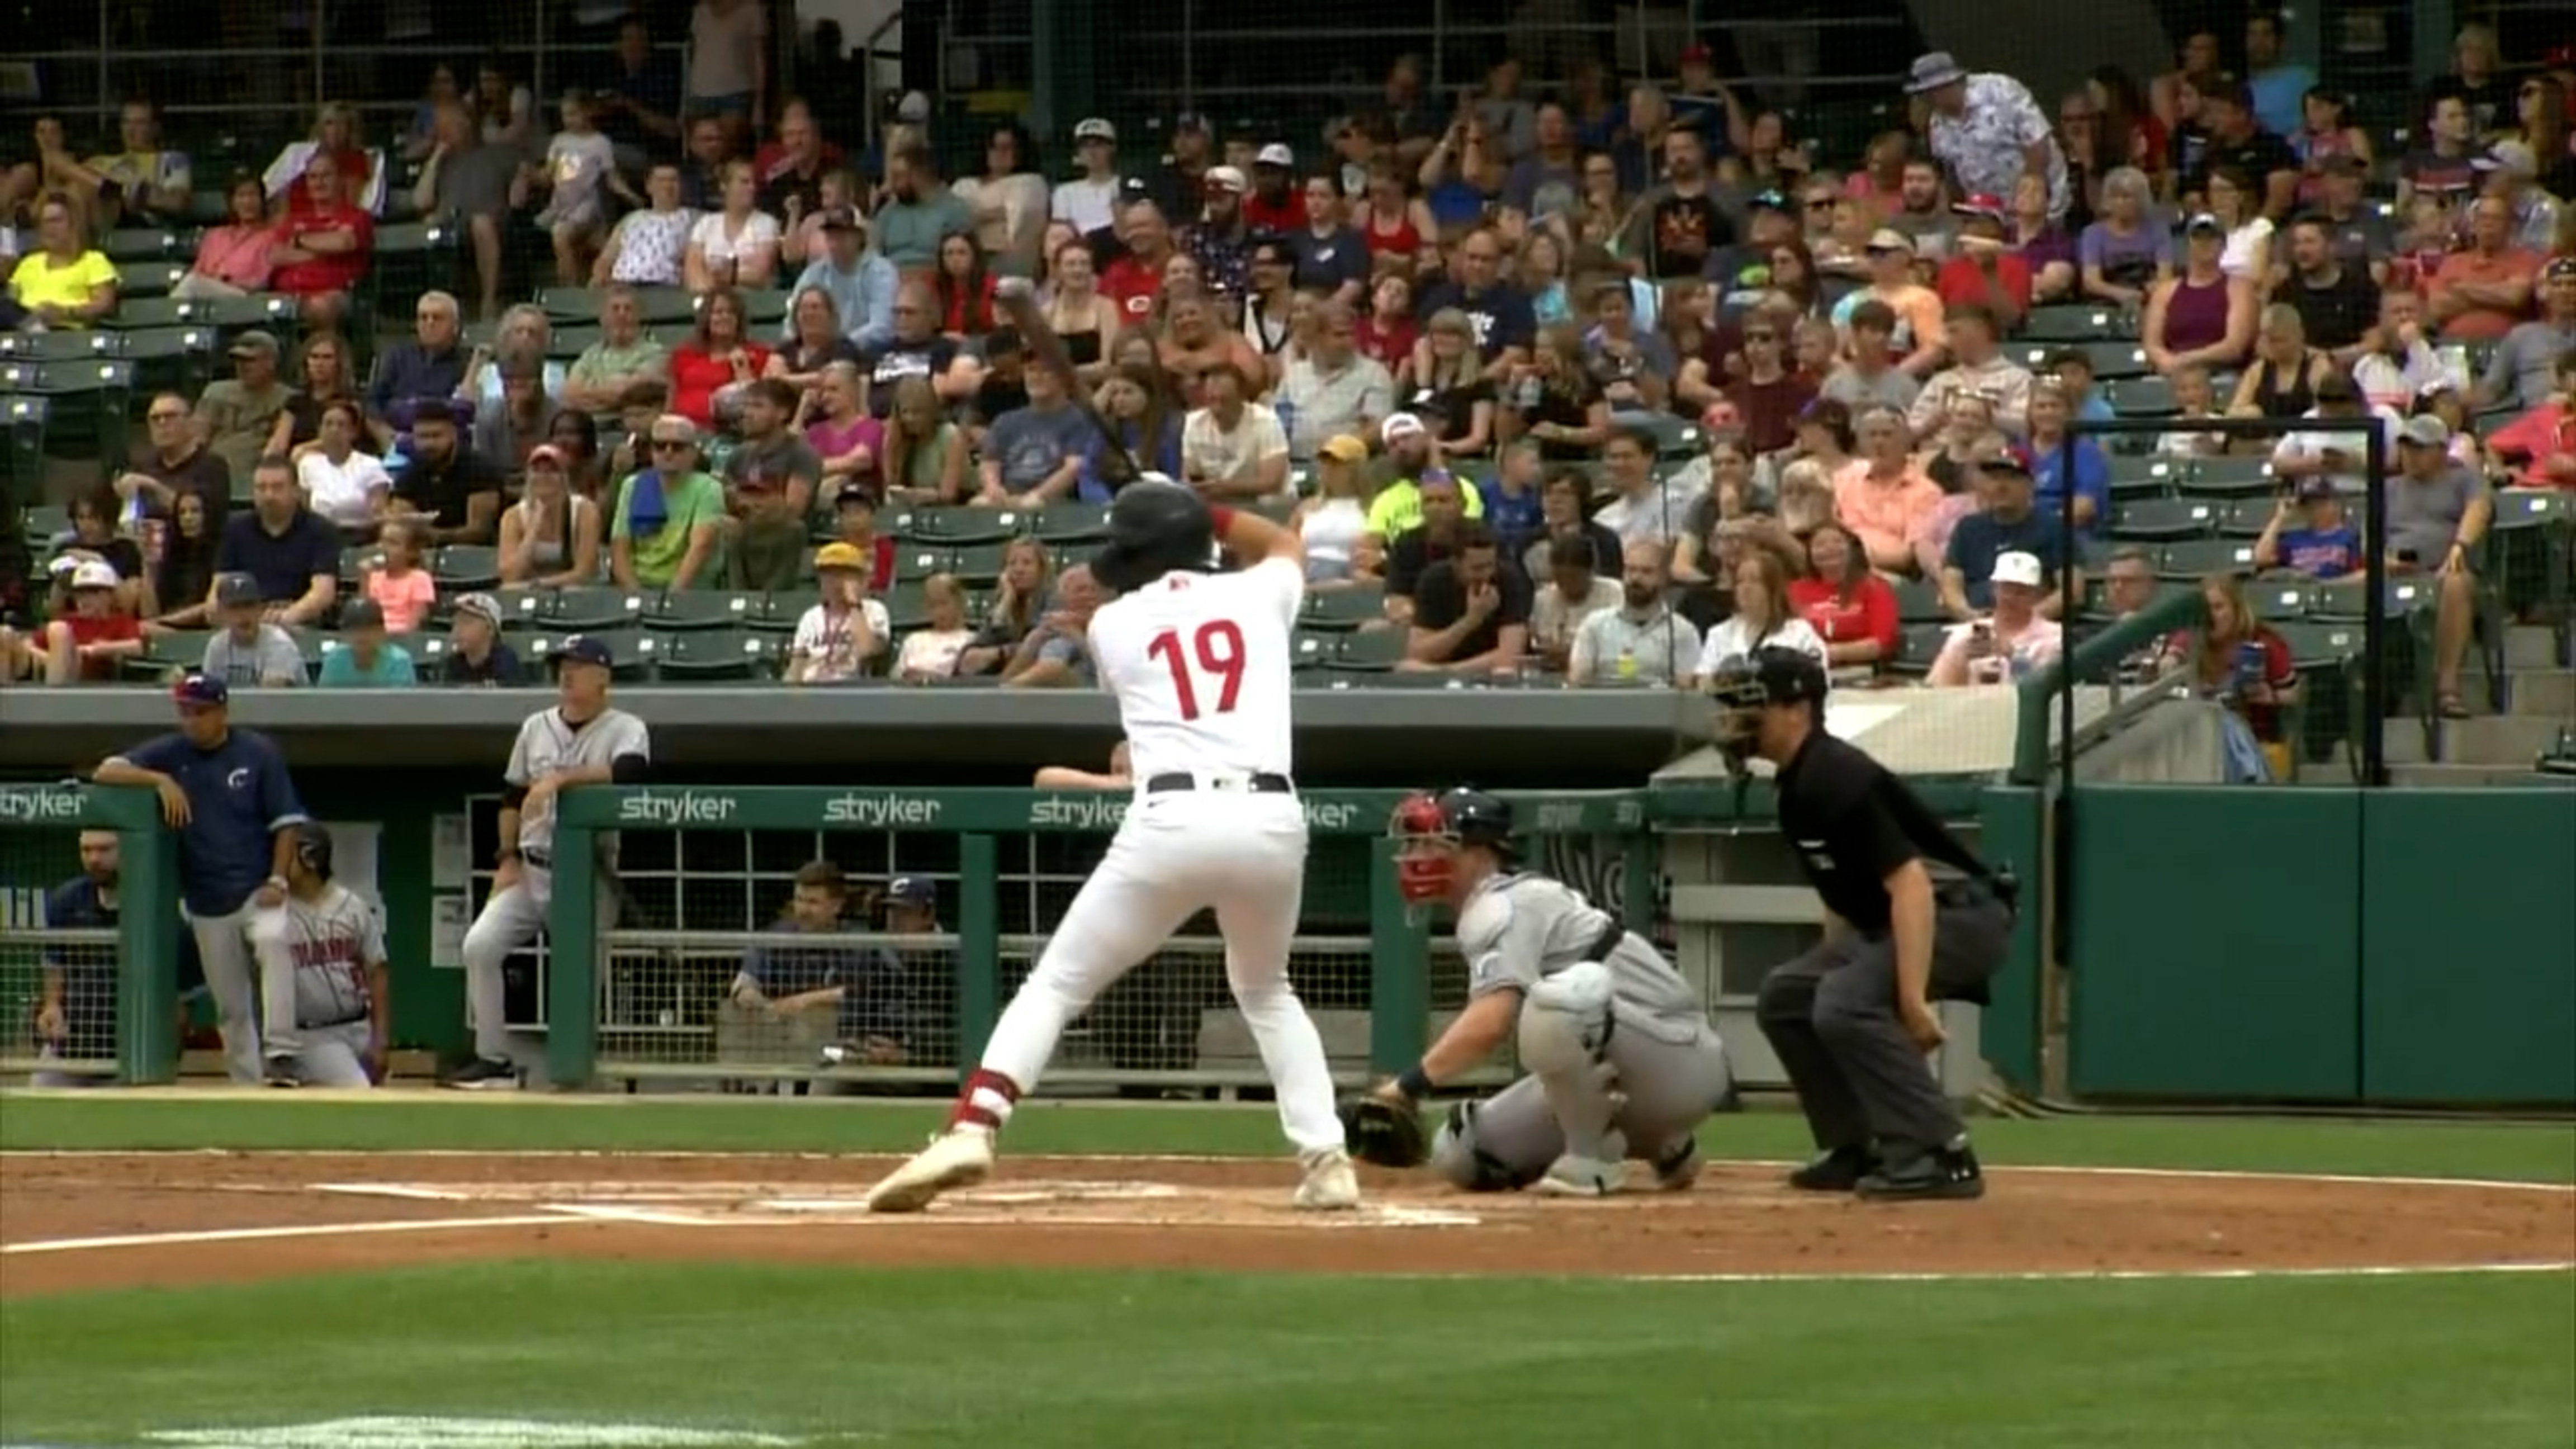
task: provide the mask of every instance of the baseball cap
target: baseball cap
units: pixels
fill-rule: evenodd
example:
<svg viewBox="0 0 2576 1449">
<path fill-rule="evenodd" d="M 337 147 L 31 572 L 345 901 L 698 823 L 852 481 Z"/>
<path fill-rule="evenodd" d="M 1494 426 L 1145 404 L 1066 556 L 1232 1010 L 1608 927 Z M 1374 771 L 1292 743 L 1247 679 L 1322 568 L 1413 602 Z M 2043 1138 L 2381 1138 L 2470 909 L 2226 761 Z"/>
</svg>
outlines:
<svg viewBox="0 0 2576 1449">
<path fill-rule="evenodd" d="M 172 699 L 183 708 L 194 707 L 222 707 L 228 703 L 229 689 L 224 680 L 218 677 L 193 672 L 179 679 L 172 689 Z"/>
<path fill-rule="evenodd" d="M 2187 233 L 2207 232 L 2222 234 L 2227 230 L 2225 226 L 2213 213 L 2201 212 L 2191 216 L 2184 227 Z"/>
<path fill-rule="evenodd" d="M 2008 445 L 1977 456 L 1975 467 L 1982 473 L 2005 475 L 2028 479 L 2032 476 L 2031 464 L 2026 454 L 2019 446 Z"/>
<path fill-rule="evenodd" d="M 455 599 L 452 608 L 454 614 L 473 614 L 496 626 L 503 622 L 501 607 L 495 598 L 487 592 L 476 591 L 466 593 Z"/>
<path fill-rule="evenodd" d="M 910 90 L 901 95 L 896 107 L 896 119 L 901 123 L 915 125 L 926 123 L 931 117 L 932 105 L 928 96 L 920 90 Z"/>
<path fill-rule="evenodd" d="M 1255 161 L 1256 166 L 1272 166 L 1286 168 L 1294 168 L 1295 158 L 1292 149 L 1284 143 L 1272 142 L 1262 146 L 1256 154 Z"/>
<path fill-rule="evenodd" d="M 868 562 L 857 547 L 845 542 L 834 542 L 825 545 L 816 552 L 813 565 L 816 570 L 841 570 L 860 571 L 868 568 Z"/>
<path fill-rule="evenodd" d="M 1720 397 L 1706 405 L 1699 418 L 1699 425 L 1703 432 L 1712 434 L 1734 432 L 1743 426 L 1742 412 L 1732 400 Z"/>
<path fill-rule="evenodd" d="M 843 206 L 823 211 L 818 224 L 823 231 L 847 231 L 864 232 L 866 228 L 865 220 L 854 210 Z"/>
<path fill-rule="evenodd" d="M 1990 193 L 1976 193 L 1965 197 L 1950 208 L 1954 213 L 1962 216 L 1983 218 L 2000 222 L 2006 218 L 2007 210 L 2005 203 L 2000 197 Z"/>
<path fill-rule="evenodd" d="M 382 606 L 373 599 L 354 599 L 343 606 L 340 612 L 340 628 L 345 631 L 385 627 L 386 621 Z"/>
<path fill-rule="evenodd" d="M 259 356 L 276 357 L 280 351 L 280 344 L 273 334 L 261 329 L 251 329 L 242 332 L 235 337 L 227 350 L 231 357 Z"/>
<path fill-rule="evenodd" d="M 2520 140 L 2506 140 L 2495 143 L 2486 154 L 2472 159 L 2471 169 L 2486 172 L 2502 172 L 2521 180 L 2531 180 L 2538 175 L 2537 159 L 2531 147 Z"/>
<path fill-rule="evenodd" d="M 1401 412 L 1389 415 L 1382 423 L 1380 430 L 1382 443 L 1390 445 L 1403 438 L 1423 435 L 1428 431 L 1420 418 L 1410 413 Z"/>
<path fill-rule="evenodd" d="M 2016 550 L 2000 553 L 1994 560 L 1991 579 L 1994 584 L 2014 584 L 2032 588 L 2042 587 L 2045 573 L 2040 560 L 2031 553 Z"/>
<path fill-rule="evenodd" d="M 75 590 L 92 589 L 113 589 L 119 586 L 121 579 L 113 566 L 101 560 L 92 559 L 81 561 L 71 570 L 70 587 Z"/>
<path fill-rule="evenodd" d="M 1882 227 L 1876 230 L 1868 240 L 1866 250 L 1872 252 L 1892 251 L 1901 252 L 1910 256 L 1915 253 L 1915 245 L 1911 238 L 1893 228 Z"/>
<path fill-rule="evenodd" d="M 878 501 L 872 493 L 862 487 L 845 487 L 837 492 L 834 501 L 837 510 L 859 508 L 873 513 L 877 509 Z"/>
<path fill-rule="evenodd" d="M 1706 44 L 1695 41 L 1686 45 L 1679 54 L 1679 64 L 1683 66 L 1698 64 L 1704 65 L 1711 63 L 1712 55 L 1710 48 Z"/>
<path fill-rule="evenodd" d="M 613 654 L 606 642 L 598 638 L 584 635 L 576 635 L 565 640 L 555 652 L 554 657 L 558 665 L 583 664 L 607 668 L 613 666 Z"/>
<path fill-rule="evenodd" d="M 563 451 L 551 444 L 541 444 L 531 450 L 525 464 L 531 468 L 543 465 L 559 469 L 568 465 Z"/>
<path fill-rule="evenodd" d="M 1194 111 L 1183 111 L 1176 115 L 1173 126 L 1174 132 L 1193 131 L 1203 134 L 1212 134 L 1214 129 L 1206 116 L 1202 113 Z"/>
<path fill-rule="evenodd" d="M 2425 447 L 2444 448 L 2451 442 L 2451 429 L 2439 418 L 2428 413 L 2408 418 L 2397 428 L 2400 442 Z"/>
<path fill-rule="evenodd" d="M 2546 265 L 2543 274 L 2543 280 L 2550 282 L 2576 280 L 2576 256 L 2552 258 Z"/>
<path fill-rule="evenodd" d="M 1364 441 L 1354 435 L 1340 434 L 1327 439 L 1318 449 L 1319 455 L 1342 463 L 1359 463 L 1368 457 L 1368 448 Z"/>
<path fill-rule="evenodd" d="M 1073 138 L 1077 143 L 1096 140 L 1113 143 L 1117 140 L 1116 128 L 1109 120 L 1096 116 L 1083 119 L 1073 128 Z"/>
<path fill-rule="evenodd" d="M 1203 176 L 1203 188 L 1209 191 L 1223 191 L 1238 195 L 1248 191 L 1248 183 L 1241 170 L 1231 166 L 1219 165 L 1208 169 Z"/>
<path fill-rule="evenodd" d="M 936 884 L 927 878 L 918 876 L 900 876 L 889 880 L 880 898 L 886 903 L 920 907 L 935 906 L 937 898 Z"/>
<path fill-rule="evenodd" d="M 258 605 L 265 602 L 264 596 L 256 579 L 251 574 L 236 572 L 218 575 L 214 587 L 215 601 L 218 607 L 232 607 Z"/>
</svg>

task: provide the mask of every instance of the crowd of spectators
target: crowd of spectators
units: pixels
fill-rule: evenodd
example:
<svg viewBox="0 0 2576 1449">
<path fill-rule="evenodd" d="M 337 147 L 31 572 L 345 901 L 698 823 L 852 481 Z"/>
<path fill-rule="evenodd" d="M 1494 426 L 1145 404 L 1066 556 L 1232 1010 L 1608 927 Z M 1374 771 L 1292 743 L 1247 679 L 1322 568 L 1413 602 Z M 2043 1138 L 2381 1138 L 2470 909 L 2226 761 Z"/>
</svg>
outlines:
<svg viewBox="0 0 2576 1449">
<path fill-rule="evenodd" d="M 0 679 L 112 680 L 160 633 L 205 631 L 204 667 L 242 687 L 307 682 L 304 630 L 337 629 L 314 683 L 506 682 L 517 668 L 493 585 L 814 595 L 782 663 L 789 682 L 994 675 L 1010 686 L 1081 684 L 1096 580 L 1023 535 L 987 579 L 911 571 L 895 516 L 959 508 L 1026 520 L 1104 503 L 1141 469 L 1292 518 L 1308 540 L 1313 590 L 1376 595 L 1361 624 L 1388 668 L 1598 685 L 1688 683 L 1728 654 L 1772 642 L 1812 650 L 1850 680 L 1999 681 L 2055 655 L 2086 576 L 2117 562 L 2111 450 L 2067 432 L 2145 381 L 2177 419 L 2381 417 L 2389 433 L 2395 567 L 2439 577 L 2441 703 L 2457 710 L 2467 584 L 2493 485 L 2576 487 L 2576 152 L 2565 67 L 2505 71 L 2474 26 L 2400 144 L 2352 124 L 2350 104 L 2281 59 L 2279 19 L 2257 15 L 2228 74 L 2209 35 L 2145 85 L 2110 67 L 2053 109 L 2010 76 L 1921 56 L 1887 130 L 1852 157 L 1810 154 L 1787 115 L 1748 104 L 1692 46 L 1673 83 L 1636 83 L 1619 105 L 1525 90 L 1516 65 L 1437 105 L 1409 59 L 1320 138 L 1229 131 L 1182 113 L 1153 155 L 1093 116 L 1053 167 L 1015 121 L 982 128 L 972 175 L 945 178 L 917 95 L 866 154 L 716 36 L 718 80 L 679 78 L 633 22 L 596 84 L 541 102 L 494 60 L 472 78 L 442 68 L 405 135 L 372 145 L 336 104 L 263 175 L 232 179 L 178 292 L 291 297 L 294 332 L 238 331 L 220 381 L 150 400 L 137 456 L 71 500 L 70 530 L 0 602 Z M 182 225 L 199 179 L 138 98 L 101 154 L 77 160 L 58 121 L 37 122 L 34 157 L 0 181 L 11 329 L 67 333 L 116 325 L 119 275 L 95 245 L 110 227 Z M 2364 563 L 2331 543 L 2358 475 L 2351 432 L 2302 432 L 2262 445 L 2285 489 L 2264 565 L 2338 578 Z M 353 327 L 383 209 L 400 200 L 457 231 L 456 277 Z M 2100 338 L 2135 337 L 2142 377 L 2097 381 L 2095 351 L 2017 342 L 2045 308 L 2097 308 Z M 999 278 L 1028 276 L 1077 373 L 1074 396 L 996 306 Z M 510 299 L 548 286 L 595 288 L 595 331 L 573 356 L 554 344 L 564 315 Z M 1898 590 L 1933 600 L 1953 629 L 1930 646 L 1903 637 Z M 2257 446 L 2180 426 L 2155 446 L 2184 463 Z M 645 300 L 670 287 L 695 296 L 691 321 L 648 322 Z M 412 640 L 452 630 L 432 671 Z"/>
</svg>

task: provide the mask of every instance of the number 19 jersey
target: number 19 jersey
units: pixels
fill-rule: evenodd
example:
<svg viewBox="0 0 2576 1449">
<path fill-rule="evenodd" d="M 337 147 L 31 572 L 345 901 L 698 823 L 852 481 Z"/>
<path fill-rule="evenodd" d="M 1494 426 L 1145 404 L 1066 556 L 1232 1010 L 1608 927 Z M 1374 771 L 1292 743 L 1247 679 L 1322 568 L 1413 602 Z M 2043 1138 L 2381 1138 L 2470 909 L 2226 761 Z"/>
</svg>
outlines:
<svg viewBox="0 0 2576 1449">
<path fill-rule="evenodd" d="M 1294 560 L 1271 558 L 1239 572 L 1214 574 L 1175 571 L 1099 607 L 1088 629 L 1089 644 L 1100 676 L 1117 700 L 1134 776 L 1139 781 L 1175 771 L 1203 775 L 1293 774 L 1291 699 L 1295 624 L 1305 591 L 1301 565 Z"/>
</svg>

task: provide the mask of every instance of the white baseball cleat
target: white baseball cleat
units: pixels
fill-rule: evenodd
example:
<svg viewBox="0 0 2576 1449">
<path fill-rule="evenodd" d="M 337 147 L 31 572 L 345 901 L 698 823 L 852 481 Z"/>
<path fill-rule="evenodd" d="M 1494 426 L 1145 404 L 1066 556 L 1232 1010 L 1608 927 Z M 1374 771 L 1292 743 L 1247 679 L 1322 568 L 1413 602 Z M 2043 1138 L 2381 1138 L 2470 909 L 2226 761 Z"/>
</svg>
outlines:
<svg viewBox="0 0 2576 1449">
<path fill-rule="evenodd" d="M 943 1192 L 981 1182 L 990 1174 L 994 1158 L 992 1131 L 974 1126 L 957 1126 L 932 1139 L 931 1144 L 878 1183 L 867 1195 L 865 1206 L 870 1213 L 904 1213 L 921 1211 Z"/>
<path fill-rule="evenodd" d="M 1301 1154 L 1302 1178 L 1293 1200 L 1295 1209 L 1307 1211 L 1335 1211 L 1355 1209 L 1361 1200 L 1354 1170 L 1345 1149 L 1333 1148 Z"/>
<path fill-rule="evenodd" d="M 1530 1191 L 1544 1195 L 1564 1197 L 1605 1197 L 1619 1192 L 1625 1185 L 1627 1170 L 1625 1162 L 1595 1160 L 1568 1155 L 1560 1157 L 1544 1174 L 1530 1185 Z"/>
</svg>

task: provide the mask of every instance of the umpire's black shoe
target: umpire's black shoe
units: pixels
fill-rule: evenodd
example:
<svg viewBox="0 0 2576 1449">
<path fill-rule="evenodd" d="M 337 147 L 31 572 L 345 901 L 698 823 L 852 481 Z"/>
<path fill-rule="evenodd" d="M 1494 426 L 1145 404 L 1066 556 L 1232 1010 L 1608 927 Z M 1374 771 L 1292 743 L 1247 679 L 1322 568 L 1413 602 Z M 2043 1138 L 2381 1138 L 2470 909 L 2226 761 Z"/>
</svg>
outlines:
<svg viewBox="0 0 2576 1449">
<path fill-rule="evenodd" d="M 300 1088 L 304 1083 L 295 1057 L 279 1055 L 265 1058 L 263 1069 L 263 1082 L 267 1087 L 287 1089 Z"/>
<path fill-rule="evenodd" d="M 1895 1159 L 1856 1183 L 1857 1196 L 1874 1201 L 1929 1200 L 1970 1200 L 1983 1197 L 1984 1187 L 1980 1165 L 1963 1137 L 1951 1146 L 1913 1152 Z"/>
<path fill-rule="evenodd" d="M 1787 1183 L 1793 1189 L 1812 1192 L 1850 1192 L 1879 1168 L 1879 1161 L 1868 1149 L 1859 1147 L 1841 1147 L 1828 1150 L 1788 1174 Z"/>
</svg>

